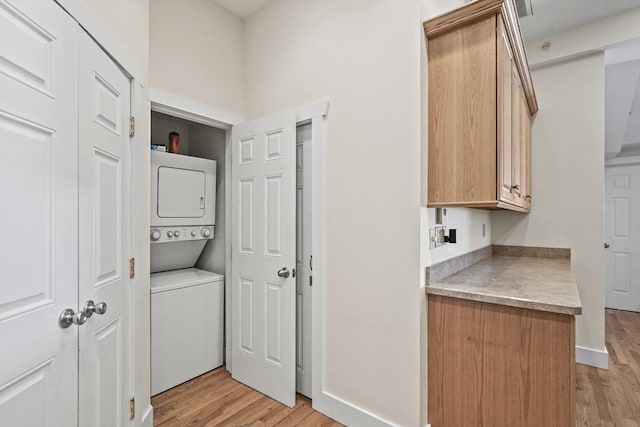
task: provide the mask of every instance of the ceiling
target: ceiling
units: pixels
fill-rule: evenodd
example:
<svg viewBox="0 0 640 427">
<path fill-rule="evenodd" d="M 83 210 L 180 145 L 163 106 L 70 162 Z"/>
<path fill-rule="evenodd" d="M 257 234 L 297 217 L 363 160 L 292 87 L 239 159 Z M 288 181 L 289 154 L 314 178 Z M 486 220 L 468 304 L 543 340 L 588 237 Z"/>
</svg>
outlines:
<svg viewBox="0 0 640 427">
<path fill-rule="evenodd" d="M 536 40 L 604 17 L 617 14 L 627 10 L 640 7 L 640 0 L 531 0 L 533 12 L 533 16 L 527 16 L 520 19 L 521 29 L 525 40 Z"/>
<path fill-rule="evenodd" d="M 257 11 L 271 0 L 214 0 L 217 4 L 221 6 L 233 14 L 242 19 L 246 18 Z"/>
</svg>

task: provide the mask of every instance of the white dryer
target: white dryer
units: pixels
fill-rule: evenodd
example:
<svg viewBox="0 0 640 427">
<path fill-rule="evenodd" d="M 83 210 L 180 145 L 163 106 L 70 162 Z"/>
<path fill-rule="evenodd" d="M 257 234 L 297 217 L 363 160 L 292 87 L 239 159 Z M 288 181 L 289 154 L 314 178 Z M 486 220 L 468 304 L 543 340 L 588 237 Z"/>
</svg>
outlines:
<svg viewBox="0 0 640 427">
<path fill-rule="evenodd" d="M 207 241 L 214 238 L 215 230 L 216 184 L 216 161 L 183 155 L 151 151 L 151 202 L 150 211 L 151 273 L 155 272 L 194 267 Z"/>
<path fill-rule="evenodd" d="M 151 395 L 157 394 L 211 370 L 223 365 L 224 276 L 219 274 L 192 268 L 156 273 L 151 275 Z"/>
</svg>

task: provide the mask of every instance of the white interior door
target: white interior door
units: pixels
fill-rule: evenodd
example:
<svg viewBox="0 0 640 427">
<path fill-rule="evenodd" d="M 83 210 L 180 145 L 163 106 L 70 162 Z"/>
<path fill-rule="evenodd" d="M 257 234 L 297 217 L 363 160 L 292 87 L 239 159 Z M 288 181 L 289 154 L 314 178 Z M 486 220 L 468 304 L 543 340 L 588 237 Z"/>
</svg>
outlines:
<svg viewBox="0 0 640 427">
<path fill-rule="evenodd" d="M 640 164 L 625 166 L 613 166 L 605 168 L 605 234 L 606 242 L 609 246 L 605 251 L 605 273 L 606 289 L 605 306 L 610 308 L 640 312 Z"/>
<path fill-rule="evenodd" d="M 234 127 L 232 131 L 232 359 L 234 378 L 291 407 L 295 405 L 295 324 L 296 320 L 295 303 L 295 233 L 295 179 L 296 133 L 294 112 L 286 112 L 254 120 Z"/>
<path fill-rule="evenodd" d="M 80 362 L 79 367 L 79 422 L 80 426 L 115 427 L 129 423 L 128 404 L 131 387 L 129 349 L 133 344 L 130 339 L 129 310 L 129 290 L 130 284 L 128 259 L 131 251 L 129 227 L 129 188 L 130 140 L 129 133 L 130 99 L 130 81 L 116 65 L 87 34 L 81 31 L 79 39 L 79 221 L 79 297 L 81 308 L 88 301 L 106 304 L 106 312 L 101 315 L 98 309 L 79 331 Z"/>
<path fill-rule="evenodd" d="M 77 310 L 77 238 L 78 234 L 77 197 L 77 48 L 78 27 L 76 23 L 52 1 L 0 1 L 0 425 L 29 427 L 77 425 L 77 349 L 78 326 L 59 328 L 58 317 L 65 308 Z"/>
<path fill-rule="evenodd" d="M 311 194 L 312 194 L 311 180 L 312 150 L 311 144 L 312 138 L 311 123 L 297 128 L 296 181 L 296 295 L 296 391 L 308 397 L 312 398 L 312 308 L 312 230 L 311 226 L 312 212 Z"/>
</svg>

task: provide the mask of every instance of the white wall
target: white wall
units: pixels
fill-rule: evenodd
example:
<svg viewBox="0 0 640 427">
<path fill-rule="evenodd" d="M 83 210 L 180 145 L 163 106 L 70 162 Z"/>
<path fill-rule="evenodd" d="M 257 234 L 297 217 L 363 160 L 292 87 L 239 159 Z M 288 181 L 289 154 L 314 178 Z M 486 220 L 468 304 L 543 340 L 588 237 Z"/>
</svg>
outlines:
<svg viewBox="0 0 640 427">
<path fill-rule="evenodd" d="M 571 248 L 573 269 L 578 285 L 583 306 L 583 314 L 577 317 L 576 342 L 578 346 L 599 350 L 604 350 L 604 251 L 603 246 L 604 166 L 604 54 L 600 52 L 592 55 L 533 70 L 532 77 L 540 108 L 532 127 L 532 212 L 528 215 L 506 212 L 494 212 L 492 218 L 493 242 L 499 244 Z"/>
<path fill-rule="evenodd" d="M 149 63 L 151 87 L 209 106 L 213 106 L 224 111 L 241 115 L 244 110 L 244 92 L 243 25 L 241 20 L 219 6 L 212 0 L 152 0 L 150 4 L 150 44 Z"/>
<path fill-rule="evenodd" d="M 148 71 L 149 51 L 149 0 L 137 0 L 133 1 L 121 0 L 65 0 L 65 2 L 79 3 L 88 13 L 94 19 L 100 24 L 113 39 L 120 50 L 127 53 L 137 64 L 141 69 L 146 80 Z"/>
<path fill-rule="evenodd" d="M 195 124 L 190 127 L 189 132 L 190 138 L 189 155 L 216 160 L 216 198 L 215 221 L 215 235 L 213 240 L 208 241 L 195 267 L 225 275 L 226 270 L 225 261 L 225 211 L 226 207 L 225 200 L 225 174 L 226 166 L 225 162 L 226 144 L 226 130 Z"/>
<path fill-rule="evenodd" d="M 330 99 L 331 109 L 326 120 L 325 183 L 326 192 L 324 234 L 326 244 L 324 281 L 324 388 L 326 392 L 392 423 L 405 426 L 419 425 L 420 404 L 419 313 L 424 294 L 420 292 L 420 92 L 420 42 L 422 35 L 419 3 L 415 1 L 400 2 L 389 0 L 370 2 L 328 0 L 297 2 L 275 0 L 246 21 L 246 113 L 251 117 L 307 104 L 325 98 Z"/>
</svg>

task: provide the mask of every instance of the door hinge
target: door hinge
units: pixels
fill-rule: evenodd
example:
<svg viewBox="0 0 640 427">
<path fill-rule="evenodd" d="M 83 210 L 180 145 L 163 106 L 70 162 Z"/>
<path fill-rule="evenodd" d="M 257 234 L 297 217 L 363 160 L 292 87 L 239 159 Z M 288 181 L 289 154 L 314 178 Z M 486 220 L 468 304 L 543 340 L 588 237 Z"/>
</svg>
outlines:
<svg viewBox="0 0 640 427">
<path fill-rule="evenodd" d="M 309 264 L 310 270 L 313 270 L 313 265 L 312 263 L 313 259 L 313 255 L 310 256 L 310 260 Z"/>
<path fill-rule="evenodd" d="M 134 117 L 130 117 L 129 120 L 129 136 L 132 137 L 135 135 L 135 119 Z"/>
<path fill-rule="evenodd" d="M 135 398 L 131 398 L 129 401 L 129 419 L 132 420 L 135 418 Z"/>
<path fill-rule="evenodd" d="M 312 276 L 309 276 L 309 286 L 312 286 Z"/>
<path fill-rule="evenodd" d="M 135 258 L 130 258 L 129 261 L 129 278 L 134 278 L 135 276 Z"/>
</svg>

